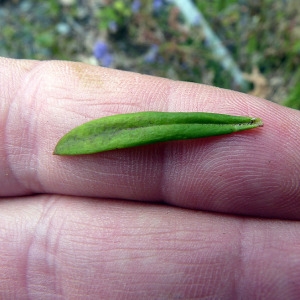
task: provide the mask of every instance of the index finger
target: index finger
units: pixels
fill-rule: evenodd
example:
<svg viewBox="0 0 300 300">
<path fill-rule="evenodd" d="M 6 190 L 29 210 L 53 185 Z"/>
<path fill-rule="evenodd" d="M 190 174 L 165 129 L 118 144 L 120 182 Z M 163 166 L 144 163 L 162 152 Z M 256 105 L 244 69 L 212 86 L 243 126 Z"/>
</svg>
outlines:
<svg viewBox="0 0 300 300">
<path fill-rule="evenodd" d="M 1 86 L 7 87 L 1 91 L 5 100 L 1 105 L 1 161 L 0 182 L 4 183 L 0 193 L 4 196 L 23 195 L 35 193 L 54 193 L 83 196 L 118 198 L 145 201 L 161 201 L 183 207 L 221 212 L 258 216 L 300 219 L 299 191 L 300 167 L 298 152 L 297 127 L 299 127 L 299 112 L 239 93 L 201 85 L 174 81 L 131 73 L 89 66 L 77 63 L 55 62 L 19 62 L 4 59 L 0 61 L 1 71 Z M 60 137 L 76 126 L 90 120 L 113 114 L 152 110 L 159 111 L 200 111 L 261 117 L 265 123 L 264 129 L 211 138 L 171 142 L 121 150 L 111 151 L 89 156 L 71 157 L 58 157 L 51 154 Z"/>
</svg>

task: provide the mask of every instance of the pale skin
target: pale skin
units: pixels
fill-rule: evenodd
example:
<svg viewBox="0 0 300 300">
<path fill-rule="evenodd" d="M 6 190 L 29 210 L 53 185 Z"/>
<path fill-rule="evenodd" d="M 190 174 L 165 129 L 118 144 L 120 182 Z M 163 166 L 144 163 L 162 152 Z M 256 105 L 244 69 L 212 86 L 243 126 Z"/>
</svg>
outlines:
<svg viewBox="0 0 300 300">
<path fill-rule="evenodd" d="M 197 84 L 178 82 L 76 63 L 21 61 L 2 58 L 0 62 L 0 291 L 1 299 L 85 299 L 198 299 L 202 297 L 208 299 L 298 299 L 300 292 L 300 135 L 300 112 L 240 93 Z M 161 111 L 201 111 L 239 115 L 257 116 L 263 119 L 265 127 L 231 135 L 190 141 L 178 141 L 75 157 L 63 157 L 51 155 L 59 138 L 74 127 L 90 120 L 113 114 L 150 110 Z"/>
</svg>

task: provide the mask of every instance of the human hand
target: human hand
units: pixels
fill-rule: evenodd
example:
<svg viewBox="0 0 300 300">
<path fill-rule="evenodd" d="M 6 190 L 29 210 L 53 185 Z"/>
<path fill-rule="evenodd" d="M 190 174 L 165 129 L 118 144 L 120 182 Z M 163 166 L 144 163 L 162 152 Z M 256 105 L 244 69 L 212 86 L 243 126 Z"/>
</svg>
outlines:
<svg viewBox="0 0 300 300">
<path fill-rule="evenodd" d="M 0 197 L 0 291 L 1 299 L 55 299 L 61 297 L 68 299 L 191 299 L 298 299 L 300 292 L 300 185 L 300 167 L 299 140 L 300 113 L 269 102 L 231 91 L 196 84 L 179 82 L 75 63 L 0 59 Z M 63 157 L 51 155 L 56 143 L 69 130 L 87 121 L 108 115 L 148 110 L 165 111 L 200 111 L 260 117 L 264 120 L 264 128 L 229 135 L 195 140 L 170 142 L 85 156 Z"/>
</svg>

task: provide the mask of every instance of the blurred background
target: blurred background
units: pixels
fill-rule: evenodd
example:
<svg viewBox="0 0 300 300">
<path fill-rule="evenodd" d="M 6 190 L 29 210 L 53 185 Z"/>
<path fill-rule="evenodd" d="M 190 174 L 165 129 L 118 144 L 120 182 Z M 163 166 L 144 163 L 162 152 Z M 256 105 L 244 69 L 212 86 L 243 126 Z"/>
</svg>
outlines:
<svg viewBox="0 0 300 300">
<path fill-rule="evenodd" d="M 50 0 L 46 1 L 30 0 L 0 0 L 0 56 L 15 58 L 46 60 L 52 59 L 78 61 L 94 65 L 131 71 L 179 80 L 201 83 L 244 92 L 258 96 L 280 104 L 300 109 L 300 7 L 298 0 L 168 0 Z"/>
</svg>

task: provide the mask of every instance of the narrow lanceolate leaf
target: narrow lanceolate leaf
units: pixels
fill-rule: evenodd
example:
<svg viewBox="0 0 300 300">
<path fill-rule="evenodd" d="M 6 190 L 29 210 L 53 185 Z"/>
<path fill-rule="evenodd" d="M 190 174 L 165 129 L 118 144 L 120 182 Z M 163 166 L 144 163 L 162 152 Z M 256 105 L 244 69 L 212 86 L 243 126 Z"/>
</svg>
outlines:
<svg viewBox="0 0 300 300">
<path fill-rule="evenodd" d="M 126 148 L 166 141 L 189 139 L 221 135 L 263 126 L 261 119 L 244 116 L 233 116 L 221 114 L 194 112 L 190 113 L 180 112 L 142 112 L 116 115 L 105 117 L 88 122 L 75 128 L 62 137 L 56 146 L 53 154 L 60 155 L 70 155 L 91 154 L 110 150 Z"/>
</svg>

